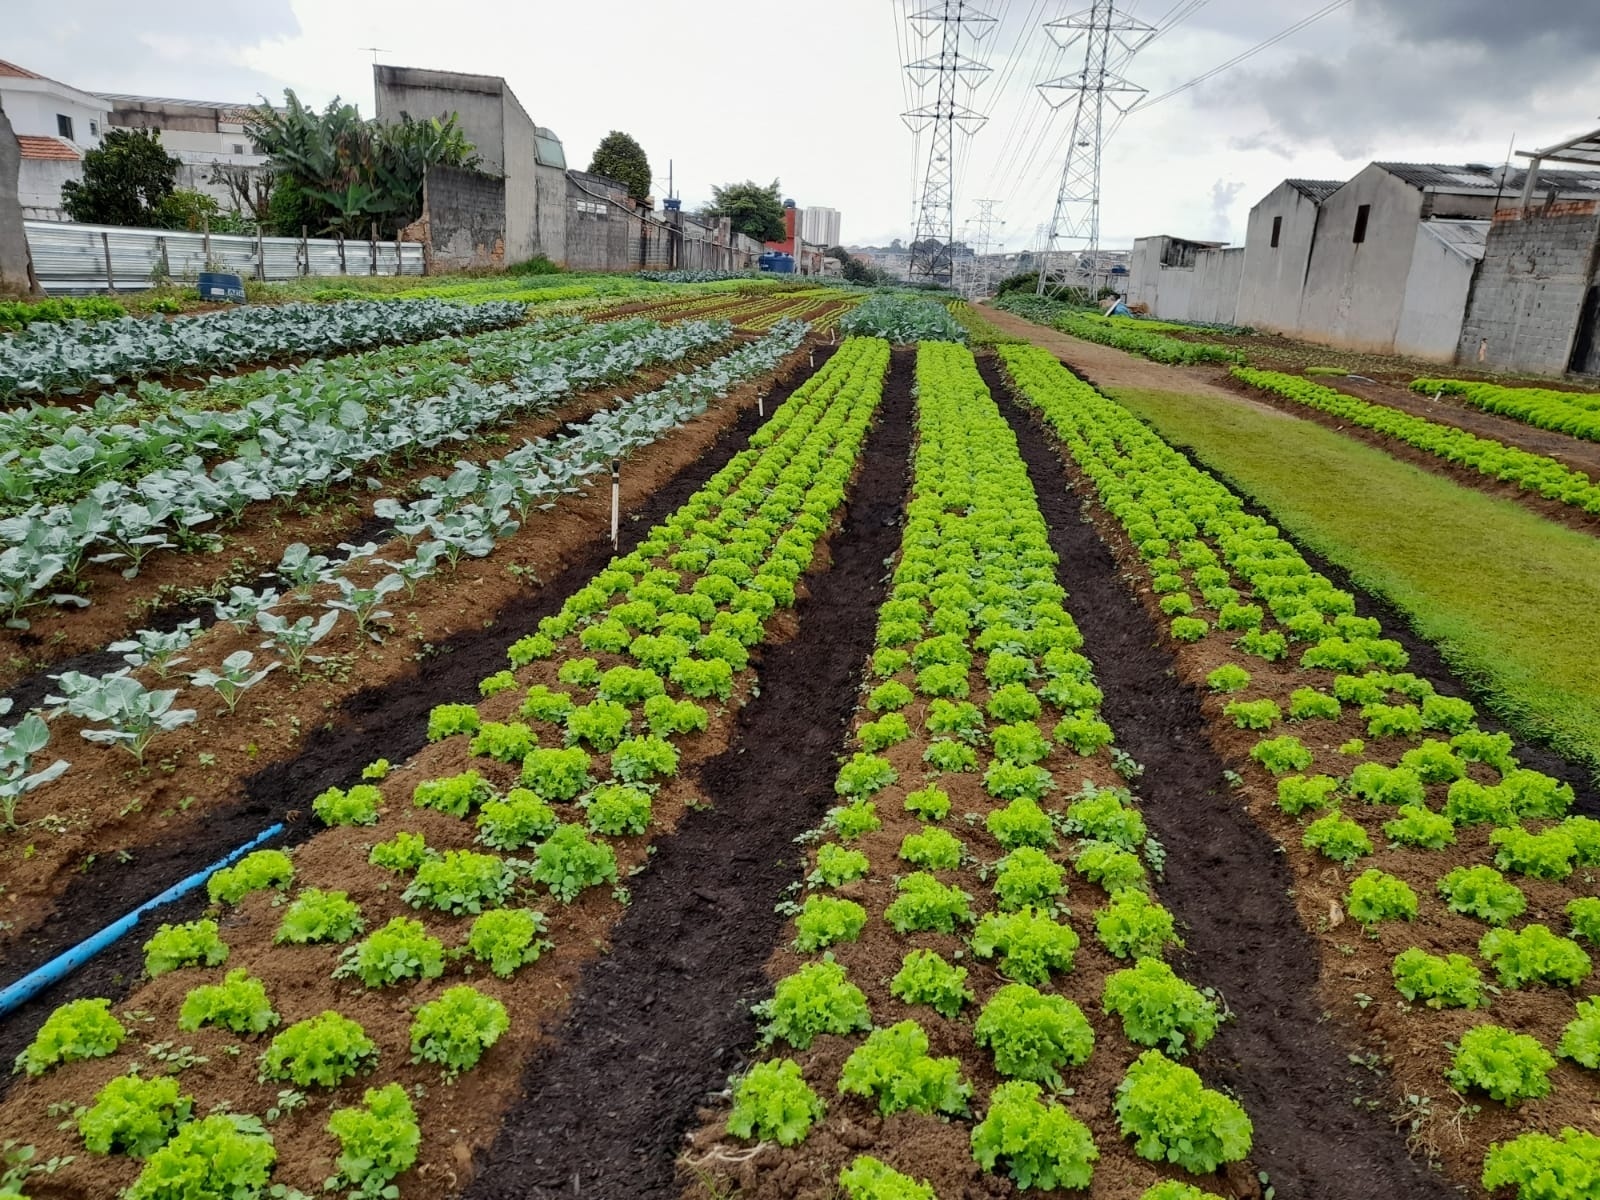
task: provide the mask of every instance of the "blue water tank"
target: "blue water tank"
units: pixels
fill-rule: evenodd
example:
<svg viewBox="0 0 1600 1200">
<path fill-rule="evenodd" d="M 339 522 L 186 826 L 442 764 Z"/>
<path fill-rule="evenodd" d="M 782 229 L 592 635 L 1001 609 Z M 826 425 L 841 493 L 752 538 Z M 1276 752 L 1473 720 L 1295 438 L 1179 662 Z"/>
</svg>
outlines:
<svg viewBox="0 0 1600 1200">
<path fill-rule="evenodd" d="M 793 273 L 795 269 L 795 261 L 792 255 L 785 253 L 769 252 L 761 255 L 759 259 L 759 266 L 760 270 L 773 273 Z"/>
</svg>

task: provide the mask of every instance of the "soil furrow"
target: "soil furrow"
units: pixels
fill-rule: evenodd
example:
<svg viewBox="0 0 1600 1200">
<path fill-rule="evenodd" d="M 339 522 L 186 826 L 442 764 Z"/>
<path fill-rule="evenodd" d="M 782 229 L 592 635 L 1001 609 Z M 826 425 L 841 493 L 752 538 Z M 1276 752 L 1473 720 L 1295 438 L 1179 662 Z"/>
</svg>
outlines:
<svg viewBox="0 0 1600 1200">
<path fill-rule="evenodd" d="M 835 756 L 841 747 L 886 586 L 886 563 L 898 548 L 913 424 L 912 353 L 895 354 L 877 424 L 869 437 L 841 530 L 831 543 L 832 564 L 797 608 L 799 634 L 765 655 L 759 672 L 760 700 L 741 711 L 734 745 L 700 771 L 700 785 L 712 808 L 691 814 L 657 852 L 613 938 L 611 951 L 587 973 L 562 1028 L 524 1074 L 524 1089 L 467 1195 L 478 1200 L 588 1195 L 617 1200 L 675 1195 L 674 1166 L 681 1139 L 703 1097 L 719 1089 L 757 1037 L 747 1006 L 770 990 L 763 968 L 782 921 L 772 907 L 804 865 L 792 838 L 815 824 L 834 799 Z"/>
<path fill-rule="evenodd" d="M 1174 664 L 1149 617 L 1121 576 L 1109 549 L 1079 510 L 1086 499 L 1043 429 L 1017 406 L 993 360 L 984 363 L 984 376 L 1016 433 L 1060 559 L 1069 610 L 1080 628 L 1106 697 L 1102 714 L 1117 732 L 1118 745 L 1145 766 L 1143 815 L 1168 852 L 1160 894 L 1186 926 L 1185 976 L 1218 989 L 1234 1015 L 1201 1058 L 1204 1075 L 1238 1094 L 1256 1126 L 1252 1159 L 1280 1194 L 1303 1200 L 1369 1200 L 1373 1196 L 1442 1197 L 1457 1194 L 1442 1179 L 1408 1156 L 1403 1141 L 1382 1116 L 1357 1101 L 1378 1078 L 1350 1065 L 1349 1048 L 1324 1023 L 1319 1004 L 1319 954 L 1287 897 L 1295 882 L 1272 840 L 1230 793 L 1220 760 L 1206 738 L 1198 694 L 1174 679 Z"/>
<path fill-rule="evenodd" d="M 299 810 L 319 791 L 356 782 L 362 767 L 380 756 L 399 763 L 424 746 L 428 713 L 437 703 L 477 696 L 477 681 L 503 667 L 506 647 L 561 607 L 567 597 L 608 563 L 614 552 L 605 531 L 596 526 L 596 536 L 572 550 L 563 569 L 542 586 L 521 593 L 483 622 L 438 645 L 432 655 L 387 685 L 350 695 L 327 723 L 310 735 L 296 757 L 269 765 L 243 781 L 244 797 L 211 813 L 182 840 L 170 838 L 133 848 L 122 865 L 81 876 L 63 895 L 54 913 L 11 953 L 3 981 L 16 979 L 183 877 L 206 866 L 274 821 L 285 820 L 289 829 L 273 845 L 297 844 L 316 832 L 308 813 Z M 125 996 L 142 974 L 142 943 L 159 922 L 193 919 L 205 908 L 204 892 L 198 892 L 148 918 L 105 953 L 9 1016 L 0 1028 L 0 1061 L 16 1055 L 54 1006 L 79 996 Z M 620 528 L 621 553 L 630 552 L 644 533 L 678 508 L 741 449 L 765 419 L 751 406 L 721 432 L 711 446 L 625 515 Z M 764 412 L 769 415 L 815 371 L 805 363 L 768 394 Z M 815 357 L 819 369 L 833 351 L 822 346 Z M 0 1096 L 14 1077 L 0 1077 Z"/>
</svg>

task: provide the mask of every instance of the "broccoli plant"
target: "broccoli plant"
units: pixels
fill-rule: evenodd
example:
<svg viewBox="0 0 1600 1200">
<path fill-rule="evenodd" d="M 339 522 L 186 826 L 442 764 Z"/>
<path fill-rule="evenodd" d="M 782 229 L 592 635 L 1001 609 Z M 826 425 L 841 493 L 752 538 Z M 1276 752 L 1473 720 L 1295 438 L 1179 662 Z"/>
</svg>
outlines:
<svg viewBox="0 0 1600 1200">
<path fill-rule="evenodd" d="M 263 681 L 279 664 L 274 662 L 259 670 L 251 670 L 253 655 L 249 650 L 240 650 L 226 657 L 218 670 L 204 668 L 191 674 L 189 678 L 193 686 L 213 689 L 222 700 L 228 713 L 233 714 L 243 694 Z"/>
<path fill-rule="evenodd" d="M 84 728 L 80 735 L 91 742 L 121 746 L 132 754 L 142 767 L 150 743 L 160 733 L 172 731 L 194 722 L 198 714 L 194 709 L 174 709 L 177 690 L 150 691 L 123 671 L 95 679 L 71 671 L 53 677 L 65 695 L 45 697 L 51 718 L 65 713 L 90 725 L 103 725 L 107 728 Z"/>
<path fill-rule="evenodd" d="M 129 666 L 135 668 L 148 667 L 160 678 L 165 678 L 170 669 L 186 661 L 181 652 L 189 647 L 199 627 L 199 619 L 179 623 L 172 631 L 138 630 L 131 639 L 114 642 L 107 646 L 107 652 L 120 654 Z"/>
<path fill-rule="evenodd" d="M 13 726 L 0 728 L 0 829 L 11 831 L 16 829 L 16 807 L 22 797 L 61 776 L 70 767 L 67 761 L 59 760 L 40 770 L 35 770 L 35 756 L 49 744 L 49 732 L 46 723 L 37 713 L 29 713 Z M 11 699 L 0 699 L 0 717 L 9 712 L 12 706 Z"/>
<path fill-rule="evenodd" d="M 256 623 L 268 639 L 259 648 L 272 650 L 284 660 L 293 674 L 302 675 L 306 661 L 322 661 L 310 652 L 331 634 L 339 619 L 338 611 L 328 611 L 320 617 L 302 616 L 292 621 L 273 613 L 264 611 L 256 614 Z"/>
</svg>

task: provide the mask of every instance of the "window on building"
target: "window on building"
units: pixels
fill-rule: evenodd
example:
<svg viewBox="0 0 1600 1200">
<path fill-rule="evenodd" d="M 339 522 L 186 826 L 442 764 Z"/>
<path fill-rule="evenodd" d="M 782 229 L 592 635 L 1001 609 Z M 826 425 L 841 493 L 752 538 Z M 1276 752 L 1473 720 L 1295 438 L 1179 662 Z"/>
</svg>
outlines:
<svg viewBox="0 0 1600 1200">
<path fill-rule="evenodd" d="M 1358 207 L 1352 242 L 1358 244 L 1365 242 L 1371 208 L 1371 204 L 1363 204 Z"/>
<path fill-rule="evenodd" d="M 244 144 L 235 143 L 232 147 L 232 152 L 233 154 L 242 156 L 247 152 Z"/>
<path fill-rule="evenodd" d="M 1274 216 L 1273 221 L 1270 244 L 1272 248 L 1278 248 L 1280 243 L 1282 220 L 1282 216 Z"/>
<path fill-rule="evenodd" d="M 97 137 L 99 134 L 98 121 L 91 119 L 89 122 L 89 132 L 91 137 Z"/>
<path fill-rule="evenodd" d="M 74 140 L 73 120 L 68 114 L 57 114 L 58 132 L 59 136 L 69 141 Z"/>
</svg>

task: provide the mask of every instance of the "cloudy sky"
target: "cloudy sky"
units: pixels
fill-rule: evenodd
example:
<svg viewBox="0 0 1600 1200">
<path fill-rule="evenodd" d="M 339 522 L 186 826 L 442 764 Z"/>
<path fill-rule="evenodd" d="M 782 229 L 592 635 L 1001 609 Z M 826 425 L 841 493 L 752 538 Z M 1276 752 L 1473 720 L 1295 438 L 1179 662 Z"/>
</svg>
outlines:
<svg viewBox="0 0 1600 1200">
<path fill-rule="evenodd" d="M 845 241 L 864 245 L 907 235 L 912 215 L 915 142 L 898 118 L 918 101 L 898 65 L 926 52 L 903 18 L 937 0 L 699 0 L 692 4 L 615 0 L 605 5 L 457 0 L 446 6 L 409 0 L 164 0 L 137 6 L 106 0 L 6 0 L 5 58 L 84 89 L 234 101 L 279 98 L 286 87 L 319 106 L 338 94 L 371 113 L 373 45 L 381 62 L 503 75 L 536 121 L 555 129 L 580 168 L 607 129 L 627 129 L 645 145 L 663 195 L 669 158 L 685 206 L 698 206 L 717 182 L 780 177 L 786 196 L 842 210 Z M 1103 243 L 1112 247 L 1153 232 L 1238 240 L 1250 206 L 1284 177 L 1346 178 L 1370 160 L 1500 162 L 1514 137 L 1519 150 L 1559 140 L 1600 124 L 1600 0 L 1347 0 L 1322 19 L 1209 80 L 1127 117 L 1106 149 L 1103 191 Z M 976 51 L 993 70 L 969 102 L 991 119 L 959 154 L 957 231 L 970 220 L 978 197 L 998 200 L 996 240 L 1013 250 L 1032 245 L 1053 204 L 1069 118 L 1042 105 L 1035 83 L 1082 67 L 1082 50 L 1058 51 L 1042 24 L 1088 7 L 1087 0 L 984 0 L 998 22 Z M 1119 69 L 1156 99 L 1328 6 L 1327 0 L 1126 0 L 1133 16 L 1168 30 Z"/>
</svg>

